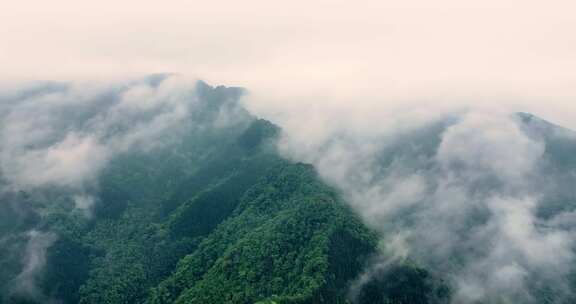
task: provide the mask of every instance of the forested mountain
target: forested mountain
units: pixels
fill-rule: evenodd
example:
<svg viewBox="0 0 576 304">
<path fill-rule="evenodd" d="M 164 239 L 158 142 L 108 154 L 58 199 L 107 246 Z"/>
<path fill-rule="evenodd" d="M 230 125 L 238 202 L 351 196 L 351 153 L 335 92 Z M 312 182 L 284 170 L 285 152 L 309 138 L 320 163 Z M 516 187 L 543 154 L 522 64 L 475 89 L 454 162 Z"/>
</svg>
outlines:
<svg viewBox="0 0 576 304">
<path fill-rule="evenodd" d="M 431 238 L 441 232 L 429 226 L 422 226 L 424 213 L 416 212 L 414 204 L 395 211 L 394 217 L 377 223 L 351 206 L 346 188 L 324 180 L 313 165 L 286 159 L 277 151 L 277 141 L 282 130 L 270 122 L 253 116 L 239 102 L 243 89 L 197 83 L 193 95 L 178 94 L 177 98 L 194 104 L 194 110 L 178 117 L 182 122 L 163 130 L 158 137 L 142 137 L 141 133 L 156 122 L 148 111 L 156 106 L 155 102 L 112 123 L 101 122 L 125 110 L 125 102 L 154 94 L 171 102 L 173 97 L 163 92 L 168 76 L 157 75 L 143 80 L 136 92 L 130 91 L 133 84 L 113 88 L 90 99 L 94 107 L 111 107 L 105 118 L 79 112 L 65 114 L 70 121 L 62 130 L 76 128 L 88 138 L 115 148 L 106 150 L 106 163 L 94 176 L 79 183 L 62 182 L 71 175 L 59 174 L 56 181 L 31 184 L 38 176 L 18 184 L 8 170 L 2 173 L 0 199 L 0 277 L 1 303 L 388 303 L 508 303 L 509 297 L 495 298 L 488 296 L 481 302 L 458 300 L 458 285 L 451 273 L 469 264 L 467 259 L 480 256 L 481 248 L 460 247 L 439 259 L 430 247 L 414 247 L 408 256 L 394 258 L 386 234 L 402 227 L 414 231 L 412 242 L 427 243 L 418 233 L 424 227 Z M 517 114 L 513 120 L 520 130 L 543 143 L 542 173 L 555 178 L 542 191 L 542 202 L 535 212 L 542 222 L 538 229 L 571 228 L 576 194 L 573 190 L 576 146 L 573 133 L 527 114 Z M 443 134 L 459 123 L 453 116 L 405 134 L 378 152 L 376 182 L 385 177 L 400 164 L 434 181 L 440 169 L 436 156 L 442 148 Z M 574 273 L 569 271 L 562 286 L 544 277 L 529 282 L 539 303 L 571 303 Z M 10 98 L 16 100 L 28 100 L 46 92 L 77 96 L 62 84 L 45 84 Z M 461 234 L 475 233 L 478 223 L 487 223 L 491 211 L 479 206 L 458 230 Z M 493 179 L 483 177 L 473 181 L 470 191 L 478 194 L 487 188 L 498 189 Z M 9 120 L 16 110 L 3 111 L 1 118 Z M 49 133 L 65 142 L 70 134 Z M 99 162 L 98 155 L 88 154 L 87 162 Z M 455 172 L 467 164 L 454 162 Z M 95 125 L 99 131 L 90 133 Z"/>
<path fill-rule="evenodd" d="M 198 106 L 174 136 L 168 134 L 165 145 L 148 150 L 133 151 L 115 156 L 99 175 L 90 193 L 93 204 L 89 209 L 80 209 L 65 187 L 38 187 L 27 190 L 11 191 L 7 189 L 3 192 L 1 219 L 0 284 L 4 303 L 348 303 L 350 285 L 377 250 L 377 236 L 365 226 L 334 189 L 321 182 L 312 166 L 285 160 L 278 155 L 274 144 L 280 129 L 267 121 L 252 116 L 237 103 L 242 91 L 236 88 L 212 87 L 201 82 L 196 87 Z M 396 269 L 389 279 L 381 282 L 387 292 L 367 291 L 372 297 L 402 303 L 429 303 L 425 294 L 437 292 L 440 299 L 445 291 L 430 280 L 430 274 L 408 263 Z M 151 87 L 164 80 L 150 78 Z"/>
</svg>

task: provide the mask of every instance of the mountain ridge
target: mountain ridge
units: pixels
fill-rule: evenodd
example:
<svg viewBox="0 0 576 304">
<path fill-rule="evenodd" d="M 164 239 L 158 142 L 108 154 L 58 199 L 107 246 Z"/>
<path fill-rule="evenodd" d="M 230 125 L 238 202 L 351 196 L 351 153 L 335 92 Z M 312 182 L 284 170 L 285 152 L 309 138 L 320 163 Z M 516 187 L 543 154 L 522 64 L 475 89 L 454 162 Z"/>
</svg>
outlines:
<svg viewBox="0 0 576 304">
<path fill-rule="evenodd" d="M 67 187 L 46 186 L 14 192 L 4 191 L 1 198 L 10 204 L 0 205 L 0 245 L 8 244 L 0 250 L 0 277 L 1 303 L 260 303 L 374 303 L 417 304 L 454 303 L 459 290 L 450 271 L 457 272 L 469 256 L 467 251 L 458 251 L 436 265 L 426 258 L 428 247 L 416 247 L 406 256 L 396 257 L 388 237 L 402 229 L 411 230 L 426 214 L 414 213 L 416 204 L 385 217 L 371 220 L 357 208 L 344 188 L 323 176 L 316 166 L 284 158 L 276 146 L 283 130 L 269 121 L 253 116 L 238 102 L 245 92 L 243 88 L 216 86 L 197 81 L 193 93 L 179 92 L 193 109 L 176 128 L 170 128 L 148 147 L 145 142 L 114 156 L 99 173 L 95 184 L 85 184 L 82 193 L 70 193 Z M 517 127 L 537 143 L 528 145 L 537 152 L 542 144 L 541 174 L 559 178 L 542 186 L 542 204 L 535 207 L 538 229 L 562 220 L 563 225 L 571 225 L 569 213 L 576 208 L 573 191 L 576 145 L 568 131 L 529 114 L 518 113 L 512 115 Z M 386 180 L 402 164 L 400 173 L 417 172 L 417 179 L 430 178 L 429 188 L 440 184 L 437 179 L 458 171 L 476 163 L 449 162 L 443 165 L 438 159 L 447 130 L 454 130 L 465 118 L 451 116 L 404 134 L 378 151 L 370 186 Z M 95 104 L 122 104 L 125 97 L 153 95 L 149 107 L 155 106 L 156 98 L 168 98 L 166 103 L 175 102 L 162 89 L 173 79 L 171 75 L 154 75 L 142 81 L 116 87 L 95 97 Z M 572 297 L 561 292 L 562 286 L 551 286 L 542 280 L 530 282 L 540 303 L 569 303 Z M 477 217 L 465 218 L 467 226 L 459 232 L 464 235 L 494 212 L 483 206 L 474 206 Z M 486 189 L 495 192 L 494 177 L 490 176 L 472 180 L 469 191 L 476 194 Z M 503 297 L 468 303 L 504 303 L 509 299 Z M 42 268 L 27 270 L 34 258 L 45 262 Z M 103 131 L 111 138 L 127 130 L 112 128 Z M 144 107 L 133 119 L 153 115 Z M 426 226 L 426 236 L 435 237 L 436 228 Z M 66 84 L 49 91 L 62 90 L 66 96 Z M 118 126 L 130 126 L 131 121 L 127 118 Z M 81 204 L 93 202 L 88 208 Z"/>
</svg>

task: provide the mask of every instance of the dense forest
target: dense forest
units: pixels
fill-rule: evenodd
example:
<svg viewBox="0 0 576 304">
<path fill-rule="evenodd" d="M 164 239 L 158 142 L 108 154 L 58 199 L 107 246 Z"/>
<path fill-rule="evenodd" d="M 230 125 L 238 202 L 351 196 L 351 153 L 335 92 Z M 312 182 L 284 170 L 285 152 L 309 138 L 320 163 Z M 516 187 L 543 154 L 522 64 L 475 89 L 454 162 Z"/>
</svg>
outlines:
<svg viewBox="0 0 576 304">
<path fill-rule="evenodd" d="M 510 303 L 511 299 L 528 299 L 530 303 L 573 304 L 576 269 L 569 263 L 573 249 L 567 246 L 573 220 L 576 140 L 573 132 L 524 113 L 516 114 L 509 129 L 530 139 L 519 142 L 538 154 L 537 174 L 528 173 L 526 187 L 538 190 L 540 205 L 524 205 L 521 200 L 505 211 L 486 204 L 495 196 L 504 197 L 529 193 L 505 178 L 516 177 L 515 172 L 503 176 L 482 159 L 466 163 L 466 158 L 443 164 L 439 158 L 448 133 L 461 130 L 460 118 L 451 116 L 405 133 L 378 150 L 369 167 L 347 168 L 351 173 L 371 174 L 366 188 L 356 185 L 355 174 L 339 184 L 322 177 L 318 164 L 298 162 L 279 152 L 282 129 L 270 122 L 252 115 L 242 106 L 243 89 L 197 83 L 192 94 L 180 92 L 174 96 L 165 92 L 168 75 L 153 75 L 139 84 L 127 84 L 99 94 L 88 102 L 100 114 L 99 106 L 112 109 L 101 116 L 62 107 L 49 115 L 62 115 L 57 121 L 69 119 L 61 129 L 65 143 L 70 129 L 79 129 L 116 150 L 101 150 L 111 155 L 94 177 L 78 184 L 56 179 L 30 187 L 14 187 L 14 172 L 0 177 L 0 304 L 70 303 L 214 303 L 263 304 L 298 303 L 363 304 Z M 395 185 L 384 189 L 393 194 L 407 186 L 396 181 L 412 181 L 410 173 L 427 182 L 425 195 L 383 217 L 372 217 L 357 206 L 382 184 Z M 80 98 L 63 84 L 49 83 L 11 98 L 28 100 L 39 94 L 58 94 L 63 98 Z M 508 155 L 495 149 L 502 140 L 498 128 L 486 134 L 496 160 Z M 164 98 L 173 111 L 159 124 L 150 109 L 167 106 L 153 98 Z M 388 237 L 401 235 L 412 232 L 403 247 L 411 246 L 409 254 L 398 255 L 395 240 Z M 462 277 L 487 289 L 466 291 L 477 298 L 462 298 Z M 493 230 L 511 221 L 519 221 L 524 230 Z M 132 100 L 152 95 L 153 99 L 134 112 Z M 445 214 L 436 213 L 454 200 L 470 209 L 445 209 Z M 506 287 L 519 272 L 524 285 Z M 181 116 L 182 100 L 195 108 Z M 98 154 L 89 154 L 85 162 L 99 164 Z M 24 145 L 24 152 L 43 146 L 43 142 Z M 75 171 L 57 172 L 62 179 L 74 177 Z M 368 194 L 346 190 L 346 181 Z M 486 227 L 503 241 L 480 233 Z M 43 172 L 34 172 L 27 181 L 36 182 Z M 495 272 L 504 286 L 492 286 Z M 346 142 L 345 134 L 335 140 L 329 144 Z M 555 255 L 566 260 L 557 263 L 547 255 Z M 558 253 L 539 244 L 558 246 Z M 507 267 L 501 274 L 497 268 L 500 262 Z M 464 135 L 455 145 L 475 136 Z M 468 174 L 469 166 L 481 175 Z M 60 146 L 49 145 L 48 154 Z M 465 195 L 445 189 L 467 191 Z M 141 136 L 147 132 L 160 136 Z M 505 166 L 512 158 L 498 164 Z M 9 118 L 0 111 L 0 118 Z"/>
<path fill-rule="evenodd" d="M 33 191 L 6 192 L 3 198 L 8 203 L 0 215 L 0 233 L 2 245 L 0 252 L 0 285 L 3 303 L 315 303 L 445 303 L 450 291 L 443 283 L 412 262 L 401 262 L 367 284 L 351 298 L 350 287 L 378 251 L 378 238 L 342 200 L 338 192 L 321 181 L 312 166 L 283 159 L 278 155 L 275 145 L 280 129 L 269 122 L 252 116 L 242 108 L 238 101 L 242 89 L 210 86 L 200 82 L 197 87 L 200 105 L 178 135 L 167 139 L 169 143 L 153 150 L 132 152 L 115 157 L 99 176 L 94 191 L 96 199 L 88 215 L 76 208 L 64 189 L 47 187 Z M 45 252 L 44 257 L 34 257 L 46 265 L 26 282 L 29 286 L 16 286 L 14 278 L 26 274 L 26 252 L 33 249 Z M 226 125 L 217 125 L 223 111 L 234 113 L 235 119 Z"/>
</svg>

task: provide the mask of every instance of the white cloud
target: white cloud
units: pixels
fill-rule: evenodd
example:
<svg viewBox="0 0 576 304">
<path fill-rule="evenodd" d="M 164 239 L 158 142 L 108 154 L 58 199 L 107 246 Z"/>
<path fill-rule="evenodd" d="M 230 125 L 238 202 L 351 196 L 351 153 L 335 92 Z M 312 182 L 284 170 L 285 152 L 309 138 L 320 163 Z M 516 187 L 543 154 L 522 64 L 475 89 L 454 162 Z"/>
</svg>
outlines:
<svg viewBox="0 0 576 304">
<path fill-rule="evenodd" d="M 40 301 L 46 301 L 46 297 L 37 286 L 37 281 L 40 277 L 46 263 L 46 250 L 58 239 L 55 234 L 48 232 L 43 232 L 35 230 L 28 231 L 28 240 L 24 254 L 22 258 L 23 269 L 21 273 L 14 279 L 12 292 L 18 295 Z"/>
<path fill-rule="evenodd" d="M 521 128 L 519 119 L 504 110 L 484 108 L 458 112 L 458 119 L 441 109 L 426 115 L 417 115 L 415 111 L 379 110 L 367 114 L 349 111 L 349 116 L 331 113 L 329 109 L 323 116 L 319 135 L 306 132 L 307 120 L 315 117 L 305 114 L 278 119 L 287 129 L 280 146 L 284 154 L 296 160 L 311 162 L 327 182 L 341 190 L 351 205 L 364 219 L 366 223 L 381 233 L 386 255 L 393 256 L 376 263 L 356 282 L 355 289 L 385 265 L 398 260 L 395 256 L 409 256 L 438 273 L 443 273 L 458 287 L 454 295 L 454 303 L 473 303 L 478 300 L 491 301 L 507 300 L 528 303 L 535 301 L 530 285 L 543 279 L 561 290 L 575 257 L 571 249 L 574 243 L 568 215 L 545 221 L 536 216 L 536 211 L 547 190 L 540 186 L 545 144 Z M 368 120 L 362 123 L 356 123 L 354 116 L 359 113 Z M 552 180 L 562 176 L 546 176 Z M 317 121 L 313 120 L 312 133 Z M 559 298 L 566 295 L 558 291 Z M 401 239 L 403 246 L 396 246 Z"/>
</svg>

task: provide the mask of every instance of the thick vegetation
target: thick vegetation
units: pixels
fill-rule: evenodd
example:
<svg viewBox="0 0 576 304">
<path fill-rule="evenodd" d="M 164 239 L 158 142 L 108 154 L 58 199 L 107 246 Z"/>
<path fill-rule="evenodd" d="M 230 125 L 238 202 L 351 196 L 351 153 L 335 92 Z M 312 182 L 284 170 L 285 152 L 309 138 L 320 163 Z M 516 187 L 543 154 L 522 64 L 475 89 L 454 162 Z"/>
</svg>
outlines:
<svg viewBox="0 0 576 304">
<path fill-rule="evenodd" d="M 253 118 L 241 109 L 234 110 L 239 119 L 229 126 L 215 126 L 214 122 L 222 109 L 238 106 L 225 101 L 239 93 L 234 89 L 205 87 L 200 88 L 205 107 L 191 120 L 194 126 L 172 139 L 172 143 L 156 150 L 120 156 L 112 162 L 100 177 L 95 204 L 89 217 L 73 208 L 73 202 L 57 191 L 42 193 L 53 198 L 42 208 L 43 214 L 30 213 L 0 214 L 0 229 L 24 231 L 30 227 L 54 233 L 59 237 L 46 251 L 46 266 L 38 283 L 42 296 L 4 295 L 4 303 L 42 303 L 56 300 L 67 303 L 348 303 L 350 283 L 359 276 L 376 249 L 376 237 L 339 198 L 338 193 L 322 183 L 311 166 L 290 162 L 279 157 L 272 144 L 279 130 L 269 122 Z M 378 276 L 356 300 L 361 303 L 430 303 L 444 297 L 425 270 L 406 265 L 400 266 L 388 277 Z M 16 250 L 2 250 L 0 254 L 0 280 L 10 275 L 22 271 L 19 256 L 10 256 Z M 34 197 L 20 192 L 22 207 L 34 203 Z M 5 245 L 24 247 L 24 240 L 3 239 Z M 16 221 L 16 215 L 25 219 Z"/>
</svg>

